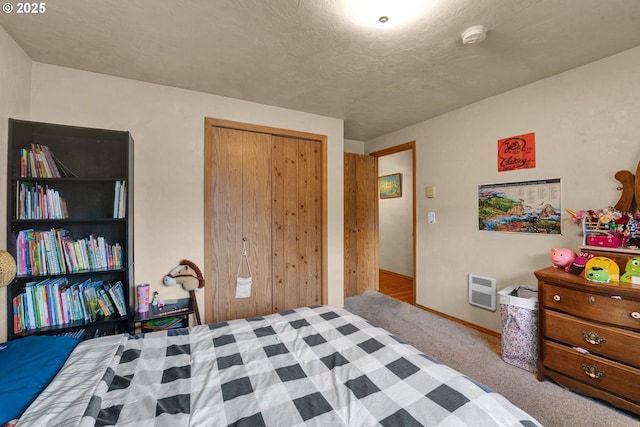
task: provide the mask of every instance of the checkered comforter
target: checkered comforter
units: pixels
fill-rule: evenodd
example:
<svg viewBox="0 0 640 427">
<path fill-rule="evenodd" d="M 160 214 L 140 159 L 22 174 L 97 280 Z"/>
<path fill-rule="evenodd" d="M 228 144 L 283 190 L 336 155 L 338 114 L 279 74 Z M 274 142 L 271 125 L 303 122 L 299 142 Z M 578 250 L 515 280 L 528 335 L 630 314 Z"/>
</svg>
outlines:
<svg viewBox="0 0 640 427">
<path fill-rule="evenodd" d="M 252 426 L 402 426 L 425 425 L 460 426 L 540 426 L 538 422 L 503 397 L 446 366 L 434 361 L 393 335 L 342 309 L 322 306 L 302 308 L 264 317 L 232 321 L 134 336 L 122 335 L 94 339 L 80 344 L 51 384 L 21 417 L 19 426 L 55 425 L 60 426 Z"/>
</svg>

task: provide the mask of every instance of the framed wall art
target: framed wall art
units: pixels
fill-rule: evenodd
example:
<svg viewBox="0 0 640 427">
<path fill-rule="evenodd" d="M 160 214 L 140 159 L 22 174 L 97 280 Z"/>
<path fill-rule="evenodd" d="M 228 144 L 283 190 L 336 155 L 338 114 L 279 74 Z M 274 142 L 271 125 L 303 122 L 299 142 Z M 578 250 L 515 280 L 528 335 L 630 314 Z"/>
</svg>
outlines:
<svg viewBox="0 0 640 427">
<path fill-rule="evenodd" d="M 396 173 L 379 177 L 379 196 L 381 199 L 402 197 L 402 173 Z"/>
</svg>

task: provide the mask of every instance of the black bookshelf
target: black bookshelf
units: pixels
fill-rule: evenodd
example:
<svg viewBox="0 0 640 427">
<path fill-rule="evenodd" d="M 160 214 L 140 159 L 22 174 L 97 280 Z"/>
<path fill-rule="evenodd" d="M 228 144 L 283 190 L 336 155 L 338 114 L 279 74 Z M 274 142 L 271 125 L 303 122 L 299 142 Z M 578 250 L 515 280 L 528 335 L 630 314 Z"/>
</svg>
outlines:
<svg viewBox="0 0 640 427">
<path fill-rule="evenodd" d="M 8 339 L 14 339 L 33 334 L 51 335 L 77 332 L 83 329 L 85 338 L 133 331 L 134 308 L 133 231 L 133 139 L 129 132 L 53 124 L 9 119 L 8 134 L 7 223 L 7 248 L 20 264 L 18 236 L 28 230 L 43 232 L 64 229 L 73 241 L 86 239 L 90 236 L 100 237 L 111 246 L 118 246 L 117 252 L 122 254 L 120 265 L 103 265 L 79 266 L 73 270 L 64 259 L 58 263 L 64 271 L 52 271 L 50 267 L 46 273 L 21 270 L 7 289 Z M 14 329 L 14 298 L 23 293 L 29 284 L 41 282 L 46 279 L 66 280 L 69 286 L 89 280 L 113 284 L 122 282 L 127 313 L 123 315 L 117 312 L 109 316 L 101 316 L 91 319 L 75 319 L 62 324 L 23 328 L 19 330 Z M 21 196 L 20 186 L 31 188 L 38 187 L 55 190 L 65 202 L 66 217 L 44 218 L 24 218 L 25 203 Z M 34 147 L 47 147 L 49 156 L 60 172 L 61 177 L 53 177 L 49 174 L 26 176 L 23 150 L 32 151 Z M 126 184 L 126 191 L 119 202 L 125 208 L 115 211 L 116 182 Z M 40 170 L 53 168 L 49 162 L 46 167 L 40 163 Z M 58 314 L 64 309 L 59 306 Z"/>
</svg>

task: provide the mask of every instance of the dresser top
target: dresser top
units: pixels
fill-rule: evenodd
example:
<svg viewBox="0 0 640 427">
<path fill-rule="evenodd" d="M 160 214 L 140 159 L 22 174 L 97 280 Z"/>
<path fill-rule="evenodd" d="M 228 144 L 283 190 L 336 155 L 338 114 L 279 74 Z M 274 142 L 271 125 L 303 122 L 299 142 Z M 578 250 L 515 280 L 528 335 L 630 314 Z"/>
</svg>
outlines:
<svg viewBox="0 0 640 427">
<path fill-rule="evenodd" d="M 571 285 L 593 292 L 602 292 L 609 293 L 613 292 L 630 295 L 636 298 L 640 298 L 640 285 L 623 282 L 597 283 L 589 281 L 580 276 L 569 273 L 560 268 L 551 267 L 535 271 L 534 273 L 537 278 L 551 283 Z"/>
</svg>

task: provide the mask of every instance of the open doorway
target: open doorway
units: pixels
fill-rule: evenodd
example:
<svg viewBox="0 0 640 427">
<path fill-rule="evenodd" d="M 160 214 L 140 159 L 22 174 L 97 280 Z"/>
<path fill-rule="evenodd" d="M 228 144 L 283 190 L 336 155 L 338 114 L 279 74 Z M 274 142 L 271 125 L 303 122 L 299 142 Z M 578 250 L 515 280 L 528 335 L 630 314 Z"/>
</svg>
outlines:
<svg viewBox="0 0 640 427">
<path fill-rule="evenodd" d="M 415 304 L 415 250 L 416 204 L 415 141 L 399 145 L 369 154 L 378 159 L 378 176 L 383 177 L 389 176 L 393 179 L 399 178 L 400 184 L 400 192 L 395 194 L 391 197 L 379 198 L 379 292 L 411 304 Z"/>
</svg>

